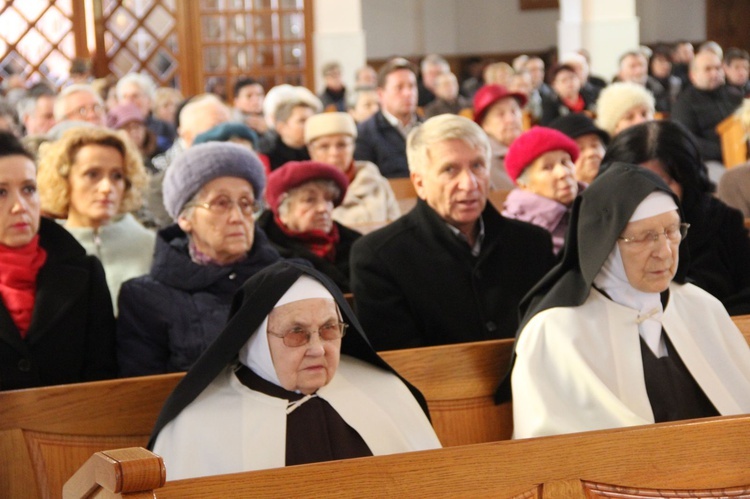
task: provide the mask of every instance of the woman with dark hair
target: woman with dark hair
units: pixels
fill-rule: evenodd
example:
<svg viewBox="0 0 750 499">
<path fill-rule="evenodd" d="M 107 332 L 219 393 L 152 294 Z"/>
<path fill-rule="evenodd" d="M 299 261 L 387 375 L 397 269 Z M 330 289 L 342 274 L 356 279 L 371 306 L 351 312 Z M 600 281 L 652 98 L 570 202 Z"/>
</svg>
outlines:
<svg viewBox="0 0 750 499">
<path fill-rule="evenodd" d="M 616 136 L 609 145 L 602 163 L 602 172 L 606 170 L 608 163 L 618 161 L 636 164 L 652 171 L 662 178 L 680 199 L 687 222 L 691 224 L 691 235 L 686 242 L 689 250 L 691 263 L 688 273 L 689 280 L 721 300 L 731 315 L 750 314 L 750 243 L 742 214 L 713 196 L 714 186 L 709 179 L 707 169 L 703 162 L 699 151 L 689 132 L 680 124 L 668 121 L 653 121 L 631 127 Z"/>
<path fill-rule="evenodd" d="M 41 207 L 37 186 L 34 158 L 12 134 L 3 132 L 0 136 L 0 390 L 17 389 L 111 378 L 116 376 L 114 320 L 110 298 L 101 263 L 93 256 L 87 256 L 85 250 L 70 233 L 53 221 L 40 217 Z"/>
</svg>

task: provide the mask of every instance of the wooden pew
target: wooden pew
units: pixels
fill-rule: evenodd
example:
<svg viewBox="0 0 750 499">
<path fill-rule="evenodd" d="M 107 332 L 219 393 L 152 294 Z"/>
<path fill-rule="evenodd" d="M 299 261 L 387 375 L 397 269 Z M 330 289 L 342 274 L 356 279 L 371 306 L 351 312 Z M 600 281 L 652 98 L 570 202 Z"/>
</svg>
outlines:
<svg viewBox="0 0 750 499">
<path fill-rule="evenodd" d="M 109 484 L 131 484 L 121 470 L 136 470 L 143 479 L 143 491 L 156 499 L 218 497 L 423 497 L 574 498 L 705 497 L 750 497 L 750 416 L 733 416 L 581 433 L 516 441 L 505 441 L 386 456 L 356 459 L 169 482 L 160 487 L 160 459 L 147 451 L 129 450 L 124 464 L 112 462 L 112 457 L 92 458 L 102 489 L 91 483 L 92 470 L 83 468 L 66 484 L 65 498 L 81 498 L 87 490 L 105 490 Z M 136 456 L 139 452 L 144 456 L 140 467 Z"/>
<path fill-rule="evenodd" d="M 63 483 L 95 452 L 113 448 L 145 446 L 154 423 L 165 399 L 184 374 L 173 374 L 0 392 L 0 497 L 58 497 Z M 455 446 L 508 439 L 512 432 L 512 405 L 493 406 L 493 395 L 500 375 L 507 365 L 512 346 L 511 340 L 492 341 L 385 352 L 380 353 L 384 359 L 422 391 L 428 402 L 434 427 L 444 446 Z M 750 315 L 732 318 L 750 343 Z"/>
<path fill-rule="evenodd" d="M 16 391 L 0 392 L 0 497 L 58 497 L 63 484 L 94 452 L 120 447 L 145 446 L 163 402 L 184 374 L 173 374 L 58 386 Z M 507 364 L 512 346 L 512 340 L 493 341 L 385 352 L 381 354 L 386 361 L 423 392 L 430 408 L 433 424 L 442 443 L 447 446 L 492 441 L 510 437 L 512 430 L 512 416 L 510 404 L 498 407 L 493 404 L 493 396 L 500 374 Z"/>
<path fill-rule="evenodd" d="M 748 145 L 745 131 L 738 116 L 734 112 L 716 126 L 716 130 L 720 138 L 723 162 L 727 169 L 747 162 L 748 158 Z"/>
<path fill-rule="evenodd" d="M 407 213 L 416 206 L 417 198 L 417 194 L 410 178 L 392 178 L 388 180 L 399 206 L 402 215 Z"/>
</svg>

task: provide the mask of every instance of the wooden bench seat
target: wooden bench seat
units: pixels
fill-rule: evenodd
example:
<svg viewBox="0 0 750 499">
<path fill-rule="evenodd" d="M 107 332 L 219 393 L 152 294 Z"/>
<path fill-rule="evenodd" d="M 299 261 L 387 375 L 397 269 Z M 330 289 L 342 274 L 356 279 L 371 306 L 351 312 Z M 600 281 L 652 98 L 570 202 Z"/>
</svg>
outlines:
<svg viewBox="0 0 750 499">
<path fill-rule="evenodd" d="M 95 452 L 113 448 L 145 446 L 163 402 L 184 374 L 173 374 L 0 392 L 0 497 L 58 497 L 63 483 Z M 512 404 L 493 406 L 493 395 L 501 373 L 507 366 L 512 346 L 512 340 L 490 341 L 386 352 L 381 353 L 382 357 L 407 379 L 420 389 L 427 399 L 435 429 L 444 446 L 456 446 L 508 439 L 512 432 Z M 750 343 L 750 315 L 733 318 Z"/>
<path fill-rule="evenodd" d="M 107 456 L 95 456 L 88 466 L 97 466 L 101 489 L 91 482 L 92 471 L 83 467 L 66 486 L 66 498 L 86 498 L 85 491 L 106 490 L 108 484 L 128 484 L 128 491 L 137 491 L 131 485 L 139 480 L 125 480 L 121 470 L 133 470 L 140 478 L 141 490 L 158 499 L 220 497 L 343 497 L 423 497 L 574 498 L 705 497 L 750 497 L 750 416 L 734 416 L 598 431 L 514 441 L 497 442 L 386 456 L 373 457 L 167 482 L 162 486 L 159 458 L 145 450 L 127 449 L 124 466 L 117 463 L 115 450 Z M 143 456 L 139 466 L 138 452 Z"/>
<path fill-rule="evenodd" d="M 107 449 L 145 445 L 164 401 L 184 374 L 173 374 L 0 392 L 0 497 L 59 497 L 59 493 L 48 496 L 44 491 L 60 491 L 64 482 L 95 452 Z M 381 354 L 386 361 L 421 390 L 429 404 L 433 424 L 442 443 L 447 446 L 492 441 L 510 437 L 512 430 L 512 416 L 510 404 L 497 407 L 492 402 L 499 375 L 507 364 L 512 346 L 512 340 L 491 341 L 386 352 Z"/>
</svg>

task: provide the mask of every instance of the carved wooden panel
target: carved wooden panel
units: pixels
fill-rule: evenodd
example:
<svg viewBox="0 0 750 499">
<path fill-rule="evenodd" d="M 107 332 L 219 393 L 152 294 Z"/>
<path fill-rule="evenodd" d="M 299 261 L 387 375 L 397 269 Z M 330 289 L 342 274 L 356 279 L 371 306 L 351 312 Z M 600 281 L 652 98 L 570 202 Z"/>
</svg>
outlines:
<svg viewBox="0 0 750 499">
<path fill-rule="evenodd" d="M 727 498 L 746 499 L 750 498 L 750 487 L 739 487 L 715 489 L 696 489 L 690 490 L 635 488 L 617 486 L 584 481 L 583 484 L 587 499 L 599 499 L 603 498 L 626 499 L 659 498 L 685 499 L 706 498 Z"/>
<path fill-rule="evenodd" d="M 148 440 L 148 435 L 116 437 L 93 436 L 80 436 L 60 435 L 49 433 L 26 431 L 24 434 L 39 489 L 40 497 L 47 499 L 61 498 L 62 488 L 65 482 L 96 452 L 108 449 L 141 446 L 145 446 Z"/>
</svg>

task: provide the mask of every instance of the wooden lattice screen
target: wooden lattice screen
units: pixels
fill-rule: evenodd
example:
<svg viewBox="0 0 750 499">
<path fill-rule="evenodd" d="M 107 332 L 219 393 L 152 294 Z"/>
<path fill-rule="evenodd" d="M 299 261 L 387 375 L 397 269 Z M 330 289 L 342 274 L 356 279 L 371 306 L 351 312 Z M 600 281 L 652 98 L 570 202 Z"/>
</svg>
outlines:
<svg viewBox="0 0 750 499">
<path fill-rule="evenodd" d="M 67 79 L 71 60 L 86 47 L 85 38 L 85 26 L 82 22 L 85 16 L 82 0 L 26 0 L 14 1 L 0 1 L 0 77 L 5 78 L 12 74 L 20 75 L 30 81 L 47 80 L 57 85 L 61 84 Z"/>
<path fill-rule="evenodd" d="M 95 77 L 112 74 L 118 77 L 133 71 L 147 73 L 160 85 L 178 86 L 188 95 L 204 91 L 209 79 L 222 79 L 229 87 L 239 76 L 253 76 L 268 88 L 279 83 L 312 84 L 312 0 L 0 0 L 0 78 L 16 73 L 32 80 L 46 79 L 59 86 L 67 79 L 71 61 L 76 57 L 92 58 Z"/>
</svg>

